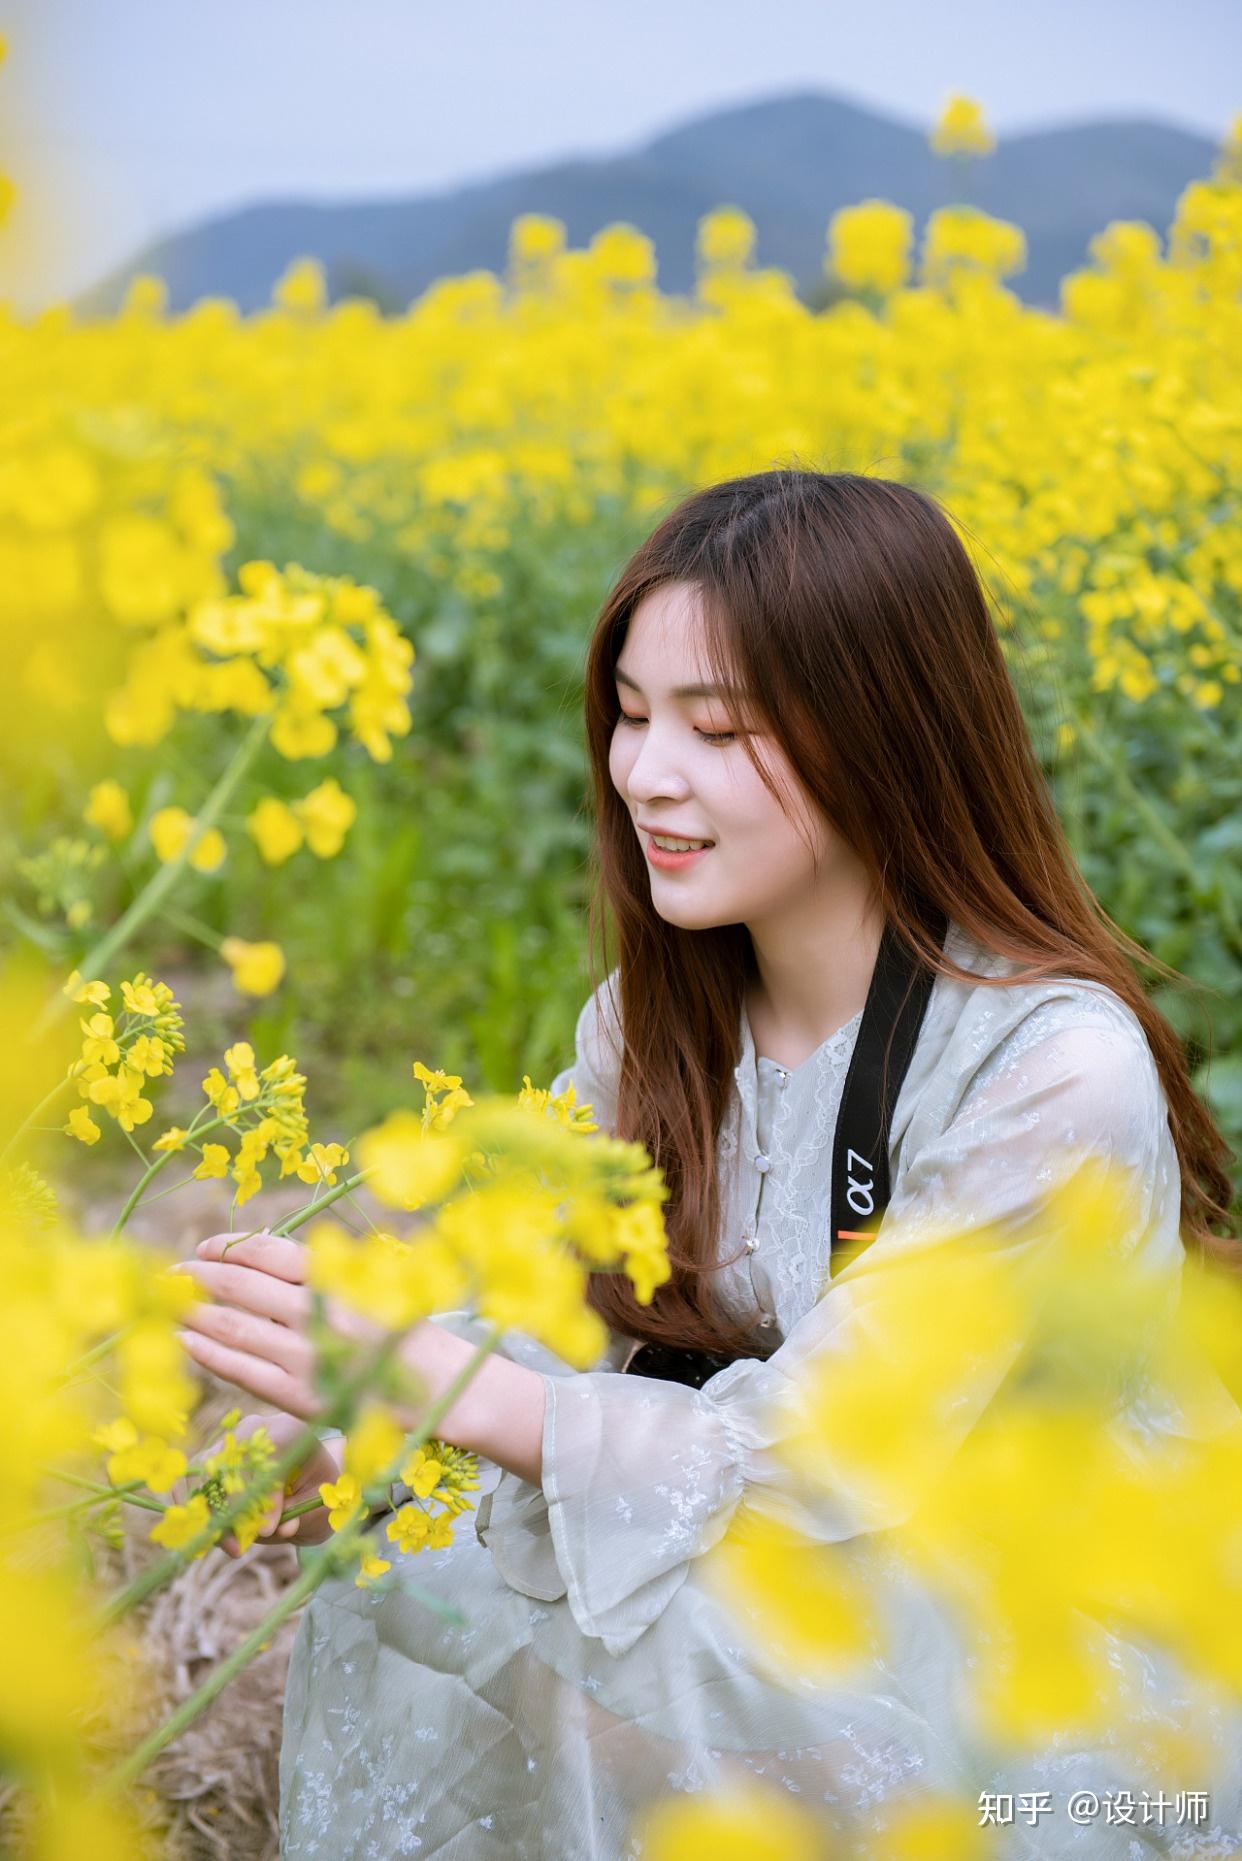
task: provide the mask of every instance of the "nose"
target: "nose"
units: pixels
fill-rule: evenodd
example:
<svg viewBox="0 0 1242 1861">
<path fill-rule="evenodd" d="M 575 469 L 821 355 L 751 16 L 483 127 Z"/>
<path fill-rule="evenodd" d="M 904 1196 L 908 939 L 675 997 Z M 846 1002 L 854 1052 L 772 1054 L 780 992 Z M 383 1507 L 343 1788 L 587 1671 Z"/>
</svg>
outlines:
<svg viewBox="0 0 1242 1861">
<path fill-rule="evenodd" d="M 689 781 L 677 769 L 675 752 L 659 732 L 649 725 L 642 735 L 642 740 L 630 765 L 625 785 L 629 798 L 637 804 L 643 804 L 664 798 L 683 802 L 691 792 Z"/>
</svg>

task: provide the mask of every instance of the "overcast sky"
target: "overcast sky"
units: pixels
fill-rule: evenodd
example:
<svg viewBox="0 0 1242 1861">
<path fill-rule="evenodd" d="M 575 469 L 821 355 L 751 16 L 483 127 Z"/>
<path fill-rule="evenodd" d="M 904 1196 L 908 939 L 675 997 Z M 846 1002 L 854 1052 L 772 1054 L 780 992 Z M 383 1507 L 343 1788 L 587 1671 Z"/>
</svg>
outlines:
<svg viewBox="0 0 1242 1861">
<path fill-rule="evenodd" d="M 465 0 L 431 7 L 422 0 L 2 0 L 0 26 L 11 48 L 0 73 L 0 165 L 22 190 L 8 230 L 0 232 L 0 293 L 28 303 L 82 288 L 155 234 L 258 199 L 411 194 L 565 155 L 613 152 L 707 109 L 795 89 L 831 91 L 925 128 L 953 89 L 977 97 L 998 133 L 1100 117 L 1145 116 L 1221 138 L 1242 104 L 1242 2 L 1229 0 L 973 0 L 935 6 L 920 0 Z"/>
</svg>

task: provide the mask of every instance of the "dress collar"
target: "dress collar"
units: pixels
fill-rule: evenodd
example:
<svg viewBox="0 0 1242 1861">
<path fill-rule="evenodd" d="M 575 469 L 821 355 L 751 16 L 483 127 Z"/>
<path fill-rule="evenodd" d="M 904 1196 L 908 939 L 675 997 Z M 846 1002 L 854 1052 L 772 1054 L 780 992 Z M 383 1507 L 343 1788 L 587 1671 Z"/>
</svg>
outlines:
<svg viewBox="0 0 1242 1861">
<path fill-rule="evenodd" d="M 740 1060 L 733 1070 L 735 1079 L 741 1088 L 749 1088 L 756 1082 L 760 1065 L 777 1068 L 778 1063 L 757 1054 L 744 1000 L 739 1012 Z M 863 1013 L 861 1008 L 852 1018 L 824 1041 L 795 1068 L 780 1068 L 789 1079 L 798 1074 L 817 1071 L 828 1051 L 842 1045 L 851 1045 L 857 1037 Z M 964 931 L 950 919 L 944 947 L 950 958 L 961 963 L 964 953 L 972 947 Z M 937 975 L 933 983 L 932 995 L 924 1021 L 925 1028 L 934 1008 L 936 993 L 946 979 Z M 744 1089 L 743 1096 L 749 1099 L 750 1091 Z"/>
</svg>

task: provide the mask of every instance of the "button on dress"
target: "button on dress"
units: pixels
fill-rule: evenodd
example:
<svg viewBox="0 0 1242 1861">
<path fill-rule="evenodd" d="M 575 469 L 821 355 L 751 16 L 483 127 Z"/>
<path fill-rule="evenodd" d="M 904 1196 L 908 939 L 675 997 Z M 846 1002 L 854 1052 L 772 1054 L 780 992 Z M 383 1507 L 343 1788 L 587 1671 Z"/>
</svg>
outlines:
<svg viewBox="0 0 1242 1861">
<path fill-rule="evenodd" d="M 743 1009 L 734 1079 L 716 1150 L 722 1202 L 718 1295 L 771 1357 L 730 1364 L 699 1389 L 619 1372 L 633 1342 L 615 1333 L 597 1367 L 579 1372 L 523 1334 L 509 1334 L 503 1351 L 545 1377 L 542 1486 L 483 1462 L 478 1512 L 460 1518 L 452 1546 L 406 1555 L 371 1528 L 402 1587 L 383 1595 L 335 1577 L 305 1605 L 291 1652 L 280 1763 L 280 1853 L 289 1861 L 446 1857 L 446 1861 L 629 1861 L 636 1819 L 653 1800 L 750 1782 L 792 1795 L 849 1843 L 909 1792 L 1050 1789 L 1061 1814 L 1004 1830 L 1004 1857 L 1214 1855 L 1222 1833 L 1242 1835 L 1242 1715 L 1220 1725 L 1222 1758 L 1209 1827 L 1071 1827 L 1062 1805 L 1073 1789 L 1141 1788 L 1104 1741 L 1027 1760 L 1016 1775 L 988 1769 L 958 1709 L 964 1652 L 943 1612 L 883 1547 L 883 1520 L 845 1487 L 808 1508 L 792 1495 L 773 1445 L 776 1406 L 805 1358 L 858 1323 L 857 1273 L 827 1271 L 832 1136 L 862 1011 L 793 1069 L 758 1053 Z M 872 1249 L 898 1250 L 934 1232 L 998 1224 L 1019 1246 L 1064 1160 L 1103 1152 L 1131 1165 L 1142 1189 L 1136 1224 L 1122 1244 L 1174 1286 L 1181 1271 L 1178 1165 L 1159 1076 L 1140 1023 L 1112 991 L 1073 978 L 991 988 L 937 976 L 890 1131 L 891 1203 Z M 839 1686 L 774 1675 L 699 1573 L 740 1505 L 788 1518 L 826 1542 L 848 1541 L 882 1596 L 886 1645 Z M 621 1056 L 616 970 L 583 1005 L 573 1061 L 552 1084 L 558 1093 L 572 1081 L 604 1131 L 612 1128 Z M 1004 977 L 1012 967 L 950 924 L 946 954 L 974 976 Z M 1150 1660 L 1144 1709 L 1173 1726 L 1177 1676 Z M 439 1319 L 468 1338 L 484 1331 L 466 1312 Z M 464 1626 L 447 1621 L 423 1597 L 461 1613 Z"/>
</svg>

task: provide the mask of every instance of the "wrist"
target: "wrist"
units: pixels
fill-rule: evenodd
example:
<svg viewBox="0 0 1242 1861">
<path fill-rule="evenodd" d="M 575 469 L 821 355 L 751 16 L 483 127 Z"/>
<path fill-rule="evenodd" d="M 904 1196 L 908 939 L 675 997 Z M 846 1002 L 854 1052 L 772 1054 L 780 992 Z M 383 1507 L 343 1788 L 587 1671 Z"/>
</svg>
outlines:
<svg viewBox="0 0 1242 1861">
<path fill-rule="evenodd" d="M 430 1433 L 448 1444 L 477 1454 L 537 1485 L 541 1478 L 545 1393 L 543 1376 L 500 1355 L 489 1353 L 473 1372 L 469 1382 L 444 1414 L 431 1424 Z M 426 1320 L 407 1336 L 399 1355 L 427 1392 L 419 1410 L 398 1410 L 399 1418 L 407 1429 L 413 1428 L 445 1394 L 479 1354 L 477 1344 Z"/>
<path fill-rule="evenodd" d="M 422 1320 L 406 1337 L 399 1350 L 400 1361 L 409 1373 L 417 1406 L 410 1404 L 397 1405 L 397 1413 L 407 1430 L 414 1428 L 440 1403 L 476 1353 L 476 1346 L 430 1320 Z M 452 1445 L 469 1445 L 458 1438 L 464 1426 L 469 1427 L 472 1413 L 471 1397 L 478 1384 L 472 1382 L 430 1428 L 432 1435 Z"/>
</svg>

